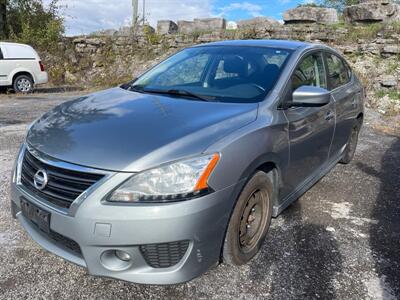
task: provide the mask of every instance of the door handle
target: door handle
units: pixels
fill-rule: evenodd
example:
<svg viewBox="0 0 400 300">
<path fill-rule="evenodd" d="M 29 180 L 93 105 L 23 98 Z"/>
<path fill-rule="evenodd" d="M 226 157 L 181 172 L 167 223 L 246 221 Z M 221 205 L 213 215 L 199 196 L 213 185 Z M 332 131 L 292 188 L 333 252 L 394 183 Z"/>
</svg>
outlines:
<svg viewBox="0 0 400 300">
<path fill-rule="evenodd" d="M 335 115 L 332 111 L 328 111 L 325 116 L 325 120 L 329 121 L 330 120 L 334 118 L 335 116 Z"/>
</svg>

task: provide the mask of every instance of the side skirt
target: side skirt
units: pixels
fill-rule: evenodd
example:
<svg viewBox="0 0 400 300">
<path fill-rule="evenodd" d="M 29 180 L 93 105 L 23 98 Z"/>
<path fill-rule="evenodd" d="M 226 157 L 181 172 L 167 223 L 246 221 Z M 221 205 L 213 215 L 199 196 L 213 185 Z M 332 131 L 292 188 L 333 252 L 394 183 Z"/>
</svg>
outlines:
<svg viewBox="0 0 400 300">
<path fill-rule="evenodd" d="M 281 201 L 281 204 L 273 207 L 272 216 L 275 217 L 279 216 L 287 207 L 295 201 L 307 191 L 335 167 L 337 163 L 341 160 L 343 156 L 343 152 L 341 150 L 340 154 L 333 159 L 324 164 L 320 169 L 318 169 L 314 176 L 312 176 L 308 179 L 293 192 L 286 197 Z"/>
</svg>

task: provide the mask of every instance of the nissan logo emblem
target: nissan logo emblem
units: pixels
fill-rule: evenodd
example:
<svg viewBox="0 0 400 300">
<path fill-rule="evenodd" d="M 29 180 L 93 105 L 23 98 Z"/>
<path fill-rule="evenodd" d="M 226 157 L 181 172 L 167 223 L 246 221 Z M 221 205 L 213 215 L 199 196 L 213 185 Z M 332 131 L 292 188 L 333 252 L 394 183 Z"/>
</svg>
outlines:
<svg viewBox="0 0 400 300">
<path fill-rule="evenodd" d="M 39 190 L 43 190 L 46 186 L 48 182 L 48 177 L 47 172 L 43 169 L 39 169 L 35 174 L 33 179 L 34 183 L 34 186 Z"/>
</svg>

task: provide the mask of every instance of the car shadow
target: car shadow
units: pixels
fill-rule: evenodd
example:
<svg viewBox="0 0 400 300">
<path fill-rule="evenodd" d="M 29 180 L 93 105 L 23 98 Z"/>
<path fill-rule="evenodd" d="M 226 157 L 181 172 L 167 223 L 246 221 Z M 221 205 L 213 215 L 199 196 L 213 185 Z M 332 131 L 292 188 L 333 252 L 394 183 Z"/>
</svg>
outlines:
<svg viewBox="0 0 400 300">
<path fill-rule="evenodd" d="M 71 86 L 63 86 L 61 87 L 47 87 L 39 88 L 35 89 L 34 93 L 60 93 L 71 92 L 82 91 L 85 89 L 81 87 Z"/>
<path fill-rule="evenodd" d="M 397 138 L 383 156 L 381 162 L 381 170 L 378 171 L 361 162 L 357 163 L 357 167 L 366 173 L 379 179 L 381 183 L 379 193 L 373 207 L 371 218 L 377 220 L 378 224 L 371 224 L 370 229 L 370 244 L 375 262 L 375 269 L 378 274 L 384 292 L 386 287 L 390 287 L 390 292 L 394 293 L 396 297 L 400 299 L 400 139 Z"/>
<path fill-rule="evenodd" d="M 81 87 L 71 86 L 62 86 L 60 87 L 40 87 L 36 88 L 33 92 L 33 94 L 53 94 L 71 92 L 75 92 L 82 91 L 85 89 Z M 0 87 L 0 94 L 16 94 L 12 89 L 4 87 Z"/>
<path fill-rule="evenodd" d="M 251 264 L 251 276 L 253 280 L 260 282 L 266 281 L 268 277 L 273 279 L 270 291 L 272 295 L 278 295 L 284 299 L 336 299 L 334 284 L 334 275 L 342 270 L 342 258 L 339 251 L 339 247 L 336 240 L 331 232 L 327 230 L 325 226 L 319 224 L 307 223 L 307 219 L 302 216 L 301 202 L 297 201 L 286 210 L 282 214 L 278 219 L 272 220 L 279 223 L 272 227 L 265 243 L 259 255 Z M 262 264 L 267 264 L 267 266 L 260 268 Z"/>
</svg>

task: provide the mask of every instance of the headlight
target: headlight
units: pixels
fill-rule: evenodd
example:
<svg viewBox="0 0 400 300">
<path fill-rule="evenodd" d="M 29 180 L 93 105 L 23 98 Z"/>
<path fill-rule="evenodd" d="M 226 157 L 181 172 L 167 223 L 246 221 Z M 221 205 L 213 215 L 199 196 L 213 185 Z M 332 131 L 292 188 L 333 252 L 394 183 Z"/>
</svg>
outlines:
<svg viewBox="0 0 400 300">
<path fill-rule="evenodd" d="M 20 184 L 21 178 L 21 166 L 23 159 L 23 157 L 26 147 L 24 142 L 20 147 L 16 159 L 14 163 L 12 177 L 12 182 L 15 183 Z"/>
<path fill-rule="evenodd" d="M 219 154 L 213 154 L 176 162 L 142 172 L 131 177 L 120 186 L 109 196 L 107 200 L 113 202 L 160 202 L 177 201 L 197 196 L 202 193 L 209 192 L 208 179 L 219 159 Z"/>
</svg>

